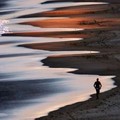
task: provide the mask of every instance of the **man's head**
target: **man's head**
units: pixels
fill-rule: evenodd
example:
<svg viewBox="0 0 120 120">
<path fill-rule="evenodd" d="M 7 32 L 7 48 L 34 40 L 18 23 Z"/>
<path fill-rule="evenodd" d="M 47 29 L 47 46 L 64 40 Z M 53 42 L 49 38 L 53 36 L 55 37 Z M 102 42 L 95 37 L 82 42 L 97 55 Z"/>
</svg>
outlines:
<svg viewBox="0 0 120 120">
<path fill-rule="evenodd" d="M 98 81 L 99 81 L 99 78 L 95 79 Z"/>
</svg>

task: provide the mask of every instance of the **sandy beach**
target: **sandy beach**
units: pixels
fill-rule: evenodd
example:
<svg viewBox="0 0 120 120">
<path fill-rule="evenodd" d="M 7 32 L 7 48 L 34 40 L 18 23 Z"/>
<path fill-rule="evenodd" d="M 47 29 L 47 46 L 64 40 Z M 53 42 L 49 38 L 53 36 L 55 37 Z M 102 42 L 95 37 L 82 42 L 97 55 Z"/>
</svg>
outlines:
<svg viewBox="0 0 120 120">
<path fill-rule="evenodd" d="M 39 20 L 23 22 L 19 24 L 31 25 L 36 27 L 49 28 L 72 28 L 77 29 L 81 28 L 85 30 L 71 31 L 63 31 L 55 32 L 57 31 L 47 32 L 17 32 L 5 34 L 2 36 L 18 36 L 45 37 L 43 36 L 54 38 L 83 38 L 82 40 L 57 42 L 41 43 L 24 44 L 18 46 L 26 47 L 32 49 L 44 50 L 55 51 L 97 51 L 100 53 L 95 53 L 80 55 L 79 54 L 73 55 L 56 55 L 50 56 L 43 60 L 42 61 L 44 66 L 48 66 L 52 68 L 74 68 L 78 70 L 70 72 L 73 74 L 88 74 L 93 75 L 91 74 L 102 75 L 112 75 L 116 76 L 114 79 L 116 87 L 106 92 L 100 94 L 100 99 L 97 101 L 95 95 L 91 95 L 91 97 L 88 101 L 81 102 L 66 106 L 55 111 L 51 112 L 46 116 L 39 118 L 34 119 L 37 120 L 120 120 L 120 113 L 119 115 L 120 108 L 120 51 L 119 53 L 120 47 L 120 5 L 118 0 L 114 0 L 114 2 L 111 0 L 102 0 L 102 2 L 111 2 L 111 4 L 97 5 L 91 5 L 72 7 L 65 7 L 57 9 L 50 11 L 34 14 L 19 17 L 22 18 L 29 17 L 33 16 L 34 17 L 53 17 L 53 19 Z M 55 17 L 66 17 L 64 18 L 54 18 Z M 66 1 L 64 0 L 57 0 L 60 1 Z M 77 2 L 82 0 L 76 0 Z M 90 0 L 91 2 L 95 0 Z M 70 0 L 73 1 L 75 0 Z M 55 1 L 50 1 L 53 2 Z"/>
</svg>

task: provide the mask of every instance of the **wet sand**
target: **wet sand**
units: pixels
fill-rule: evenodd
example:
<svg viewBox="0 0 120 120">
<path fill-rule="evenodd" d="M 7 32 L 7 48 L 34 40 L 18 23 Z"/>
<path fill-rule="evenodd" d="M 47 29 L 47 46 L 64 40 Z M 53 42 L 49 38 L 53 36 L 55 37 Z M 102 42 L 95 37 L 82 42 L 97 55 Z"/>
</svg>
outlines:
<svg viewBox="0 0 120 120">
<path fill-rule="evenodd" d="M 52 16 L 58 16 L 60 11 L 60 17 L 66 16 L 68 18 L 54 19 L 40 20 L 32 21 L 21 23 L 38 27 L 51 28 L 84 28 L 84 31 L 62 32 L 32 32 L 22 33 L 24 32 L 6 34 L 4 35 L 25 36 L 31 36 L 42 37 L 40 36 L 65 38 L 66 37 L 70 38 L 74 37 L 83 38 L 83 40 L 71 41 L 64 42 L 44 43 L 36 43 L 20 45 L 20 46 L 27 47 L 32 49 L 36 49 L 56 51 L 60 51 L 81 50 L 79 51 L 89 50 L 100 51 L 100 53 L 91 54 L 83 55 L 75 54 L 77 55 L 72 55 L 50 56 L 42 61 L 46 67 L 47 66 L 57 68 L 75 68 L 79 69 L 71 73 L 78 74 L 86 74 L 109 75 L 113 75 L 117 76 L 114 79 L 117 86 L 116 88 L 100 94 L 100 99 L 96 101 L 95 95 L 91 95 L 91 97 L 89 100 L 71 105 L 66 106 L 55 111 L 49 113 L 49 115 L 41 118 L 37 118 L 34 120 L 97 120 L 120 120 L 120 113 L 119 115 L 120 108 L 120 70 L 120 51 L 119 53 L 120 45 L 120 4 L 112 4 L 108 5 L 98 5 L 98 9 L 94 10 L 94 5 L 85 11 L 86 6 L 82 6 L 84 9 L 82 12 L 78 7 L 79 11 L 72 7 L 66 8 L 62 8 L 62 10 L 54 10 L 50 12 L 44 12 L 39 15 L 38 13 L 36 17 L 43 16 L 47 17 Z M 110 3 L 112 1 L 106 0 Z M 91 12 L 88 12 L 90 9 L 91 8 Z M 114 1 L 115 2 L 118 0 Z M 27 16 L 22 16 L 25 17 Z"/>
</svg>

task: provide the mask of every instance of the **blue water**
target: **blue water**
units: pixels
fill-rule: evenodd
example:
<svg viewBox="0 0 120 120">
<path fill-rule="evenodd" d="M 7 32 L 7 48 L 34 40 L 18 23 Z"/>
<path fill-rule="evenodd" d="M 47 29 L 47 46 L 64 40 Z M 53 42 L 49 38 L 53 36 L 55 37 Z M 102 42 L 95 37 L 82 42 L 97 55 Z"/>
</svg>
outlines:
<svg viewBox="0 0 120 120">
<path fill-rule="evenodd" d="M 64 3 L 42 4 L 41 3 L 47 0 L 29 0 L 29 2 L 25 2 L 24 0 L 5 0 L 0 2 L 0 35 L 1 33 L 0 40 L 0 120 L 34 120 L 34 118 L 46 115 L 50 112 L 63 106 L 77 102 L 86 100 L 90 97 L 89 95 L 94 93 L 93 83 L 98 76 L 103 84 L 102 92 L 110 89 L 114 87 L 112 79 L 115 76 L 109 76 L 87 75 L 76 75 L 68 72 L 76 70 L 69 68 L 50 68 L 47 66 L 43 66 L 42 60 L 49 56 L 54 55 L 80 54 L 96 53 L 98 51 L 55 51 L 35 50 L 22 47 L 18 47 L 18 45 L 29 43 L 40 43 L 51 42 L 68 41 L 79 40 L 83 38 L 58 38 L 38 37 L 2 36 L 2 34 L 11 32 L 36 31 L 71 31 L 82 30 L 84 29 L 62 28 L 40 28 L 32 26 L 26 25 L 21 25 L 18 23 L 33 20 L 48 19 L 47 17 L 27 18 L 16 18 L 24 15 L 28 15 L 34 13 L 46 11 L 61 7 L 70 6 L 76 6 L 85 3 L 76 3 L 68 2 Z M 86 3 L 89 4 L 96 4 L 94 3 Z M 51 19 L 56 19 L 54 18 L 48 18 Z"/>
</svg>

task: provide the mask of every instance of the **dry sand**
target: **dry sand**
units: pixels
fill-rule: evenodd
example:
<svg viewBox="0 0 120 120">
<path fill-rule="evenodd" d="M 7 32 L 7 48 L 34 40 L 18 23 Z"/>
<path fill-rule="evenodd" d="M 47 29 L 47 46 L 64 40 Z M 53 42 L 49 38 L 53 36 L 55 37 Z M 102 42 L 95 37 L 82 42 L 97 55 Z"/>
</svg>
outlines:
<svg viewBox="0 0 120 120">
<path fill-rule="evenodd" d="M 58 37 L 67 38 L 65 37 L 71 38 L 73 37 L 84 38 L 83 40 L 63 42 L 45 43 L 37 43 L 21 45 L 19 46 L 27 47 L 33 49 L 38 49 L 55 51 L 84 50 L 89 50 L 100 51 L 100 53 L 94 54 L 80 55 L 76 54 L 76 55 L 55 56 L 51 56 L 41 61 L 46 65 L 50 67 L 61 68 L 61 67 L 66 68 L 77 68 L 78 70 L 72 72 L 78 74 L 90 74 L 109 75 L 113 75 L 117 76 L 114 79 L 117 86 L 116 88 L 100 94 L 100 99 L 98 100 L 95 99 L 95 95 L 91 95 L 92 98 L 86 101 L 63 107 L 53 112 L 49 113 L 49 115 L 41 118 L 36 118 L 36 120 L 120 120 L 120 113 L 119 115 L 120 107 L 120 51 L 119 53 L 120 47 L 120 4 L 111 4 L 109 5 L 100 5 L 82 6 L 81 9 L 78 7 L 67 7 L 58 9 L 51 11 L 39 13 L 33 15 L 23 16 L 20 17 L 39 17 L 43 16 L 50 17 L 56 17 L 60 16 L 64 17 L 66 16 L 68 18 L 56 19 L 49 19 L 45 20 L 29 21 L 21 24 L 33 25 L 34 26 L 48 28 L 82 28 L 86 29 L 82 31 L 64 32 L 38 32 L 16 33 L 6 34 L 4 35 L 25 36 L 34 36 L 39 37 L 43 36 L 48 37 Z M 105 0 L 112 3 L 114 2 L 111 0 Z M 117 2 L 119 3 L 118 0 L 115 0 L 114 3 Z M 65 0 L 60 0 L 63 1 Z M 73 1 L 75 0 L 70 0 Z M 76 0 L 79 1 L 81 0 Z"/>
</svg>

